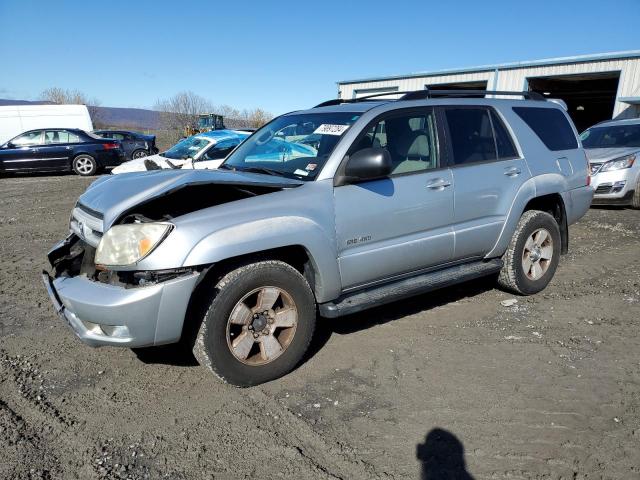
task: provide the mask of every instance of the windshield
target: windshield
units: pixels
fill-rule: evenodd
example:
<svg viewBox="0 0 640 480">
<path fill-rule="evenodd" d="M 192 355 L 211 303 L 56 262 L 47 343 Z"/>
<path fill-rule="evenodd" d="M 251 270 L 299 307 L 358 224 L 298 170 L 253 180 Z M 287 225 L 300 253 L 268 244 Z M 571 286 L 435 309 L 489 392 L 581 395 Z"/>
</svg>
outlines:
<svg viewBox="0 0 640 480">
<path fill-rule="evenodd" d="M 312 181 L 321 169 L 341 137 L 358 118 L 359 114 L 345 112 L 331 113 L 296 114 L 281 116 L 262 128 L 237 148 L 227 159 L 221 168 L 252 171 Z"/>
<path fill-rule="evenodd" d="M 210 144 L 209 140 L 199 137 L 189 137 L 182 140 L 165 152 L 160 155 L 170 159 L 185 160 L 188 158 L 193 158 L 202 150 Z"/>
<path fill-rule="evenodd" d="M 640 147 L 640 124 L 634 124 L 632 125 L 621 125 L 604 127 L 595 127 L 587 130 L 581 134 L 581 138 L 584 148 L 613 148 Z"/>
</svg>

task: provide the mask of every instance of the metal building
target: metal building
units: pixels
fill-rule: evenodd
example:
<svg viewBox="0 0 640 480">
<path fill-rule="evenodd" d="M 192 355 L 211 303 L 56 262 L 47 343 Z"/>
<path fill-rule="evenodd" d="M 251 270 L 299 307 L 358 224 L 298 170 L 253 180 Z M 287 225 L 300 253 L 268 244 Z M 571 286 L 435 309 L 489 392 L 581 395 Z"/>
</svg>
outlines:
<svg viewBox="0 0 640 480">
<path fill-rule="evenodd" d="M 535 91 L 550 97 L 564 100 L 579 132 L 602 120 L 614 118 L 634 118 L 640 116 L 640 50 L 537 60 L 403 75 L 352 80 L 338 82 L 339 98 L 350 99 L 383 92 L 418 90 L 426 88 L 437 89 L 466 89 L 516 91 Z"/>
</svg>

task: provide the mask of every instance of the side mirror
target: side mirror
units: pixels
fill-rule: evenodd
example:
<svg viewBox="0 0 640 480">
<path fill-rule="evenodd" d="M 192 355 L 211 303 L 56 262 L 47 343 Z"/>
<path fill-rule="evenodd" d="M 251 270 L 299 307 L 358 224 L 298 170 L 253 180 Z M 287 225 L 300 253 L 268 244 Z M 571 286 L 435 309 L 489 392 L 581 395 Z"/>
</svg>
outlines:
<svg viewBox="0 0 640 480">
<path fill-rule="evenodd" d="M 15 148 L 15 145 L 11 142 L 7 142 L 6 144 L 1 147 L 0 148 L 11 149 Z"/>
<path fill-rule="evenodd" d="M 366 148 L 356 152 L 349 158 L 345 167 L 344 178 L 344 183 L 372 180 L 386 177 L 390 175 L 392 171 L 392 160 L 388 151 L 383 148 Z"/>
</svg>

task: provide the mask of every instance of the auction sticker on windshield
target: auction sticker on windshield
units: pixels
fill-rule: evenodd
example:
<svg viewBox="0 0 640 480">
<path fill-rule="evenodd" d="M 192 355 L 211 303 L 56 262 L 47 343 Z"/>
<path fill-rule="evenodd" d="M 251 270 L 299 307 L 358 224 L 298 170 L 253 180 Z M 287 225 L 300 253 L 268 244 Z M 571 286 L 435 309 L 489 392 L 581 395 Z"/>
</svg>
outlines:
<svg viewBox="0 0 640 480">
<path fill-rule="evenodd" d="M 349 125 L 329 124 L 321 124 L 313 133 L 315 134 L 334 135 L 338 136 L 343 134 L 349 127 Z"/>
</svg>

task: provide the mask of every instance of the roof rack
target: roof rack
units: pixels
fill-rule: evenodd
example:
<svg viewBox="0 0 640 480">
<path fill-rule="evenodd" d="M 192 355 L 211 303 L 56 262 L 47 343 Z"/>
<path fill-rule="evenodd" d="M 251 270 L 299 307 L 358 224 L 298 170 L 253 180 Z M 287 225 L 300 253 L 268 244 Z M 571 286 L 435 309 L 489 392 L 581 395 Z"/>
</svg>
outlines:
<svg viewBox="0 0 640 480">
<path fill-rule="evenodd" d="M 508 96 L 521 96 L 526 99 L 541 101 L 546 101 L 546 98 L 542 95 L 536 92 L 530 91 L 501 91 L 479 90 L 435 90 L 426 89 L 405 93 L 399 100 L 410 100 L 425 99 L 437 97 L 470 97 L 491 95 Z"/>
<path fill-rule="evenodd" d="M 397 99 L 390 99 L 390 101 L 401 101 L 427 99 L 439 97 L 451 97 L 466 98 L 490 95 L 507 96 L 520 96 L 526 99 L 538 101 L 547 101 L 546 97 L 536 92 L 530 91 L 500 91 L 478 90 L 435 90 L 426 88 L 422 90 L 410 91 L 392 91 L 373 94 L 353 99 L 333 99 L 317 104 L 314 108 L 343 104 L 344 103 L 355 103 L 369 100 L 369 99 L 393 95 L 403 95 Z"/>
</svg>

